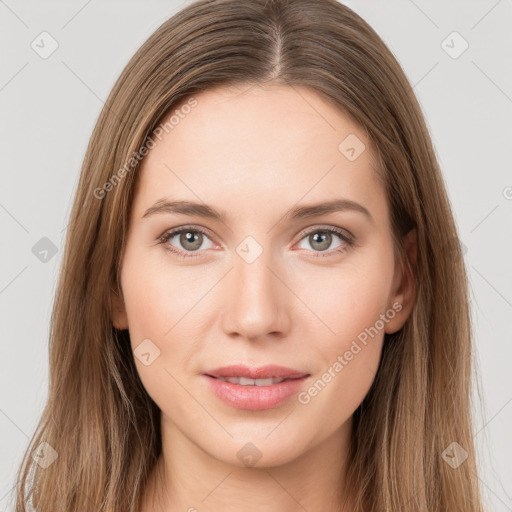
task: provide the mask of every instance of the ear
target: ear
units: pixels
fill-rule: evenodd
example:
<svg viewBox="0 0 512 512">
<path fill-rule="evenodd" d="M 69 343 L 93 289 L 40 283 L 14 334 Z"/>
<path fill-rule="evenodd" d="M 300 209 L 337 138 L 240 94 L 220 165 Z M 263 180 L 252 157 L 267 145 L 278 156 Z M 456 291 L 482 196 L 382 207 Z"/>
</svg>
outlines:
<svg viewBox="0 0 512 512">
<path fill-rule="evenodd" d="M 115 290 L 111 289 L 111 306 L 112 322 L 115 328 L 119 330 L 123 330 L 128 329 L 128 320 L 123 300 Z"/>
<path fill-rule="evenodd" d="M 405 237 L 401 257 L 395 270 L 392 293 L 390 299 L 389 308 L 393 308 L 396 312 L 395 316 L 386 324 L 385 332 L 391 334 L 401 329 L 405 323 L 411 312 L 416 298 L 416 288 L 414 276 L 416 271 L 417 249 L 417 236 L 416 229 L 412 229 Z"/>
</svg>

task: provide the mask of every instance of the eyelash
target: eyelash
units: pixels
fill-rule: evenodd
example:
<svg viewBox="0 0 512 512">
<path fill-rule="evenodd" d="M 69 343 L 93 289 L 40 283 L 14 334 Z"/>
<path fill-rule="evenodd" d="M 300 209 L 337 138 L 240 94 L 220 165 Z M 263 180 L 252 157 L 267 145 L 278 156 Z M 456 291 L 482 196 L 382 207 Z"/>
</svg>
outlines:
<svg viewBox="0 0 512 512">
<path fill-rule="evenodd" d="M 319 232 L 322 233 L 326 232 L 338 235 L 345 244 L 333 250 L 327 252 L 327 254 L 323 254 L 324 251 L 313 251 L 314 255 L 313 257 L 331 257 L 344 252 L 355 245 L 355 238 L 351 235 L 347 235 L 345 231 L 332 226 L 327 226 L 329 227 L 317 228 L 308 231 L 303 234 L 300 240 L 313 233 Z M 202 251 L 198 251 L 190 253 L 176 249 L 168 243 L 174 236 L 183 232 L 198 232 L 210 238 L 207 232 L 200 228 L 189 226 L 185 226 L 165 232 L 159 239 L 159 243 L 165 245 L 165 249 L 183 259 L 200 257 Z"/>
</svg>

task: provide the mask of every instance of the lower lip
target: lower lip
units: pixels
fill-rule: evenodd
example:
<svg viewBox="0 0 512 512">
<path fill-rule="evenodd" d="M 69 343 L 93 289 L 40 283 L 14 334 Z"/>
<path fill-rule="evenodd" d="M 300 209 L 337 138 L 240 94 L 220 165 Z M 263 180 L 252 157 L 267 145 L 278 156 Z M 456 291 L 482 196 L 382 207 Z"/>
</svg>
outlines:
<svg viewBox="0 0 512 512">
<path fill-rule="evenodd" d="M 280 383 L 267 386 L 246 386 L 227 382 L 211 377 L 207 375 L 203 375 L 214 394 L 227 404 L 236 408 L 251 410 L 262 410 L 276 407 L 281 404 L 300 391 L 300 390 L 308 376 L 296 379 L 286 380 Z"/>
</svg>

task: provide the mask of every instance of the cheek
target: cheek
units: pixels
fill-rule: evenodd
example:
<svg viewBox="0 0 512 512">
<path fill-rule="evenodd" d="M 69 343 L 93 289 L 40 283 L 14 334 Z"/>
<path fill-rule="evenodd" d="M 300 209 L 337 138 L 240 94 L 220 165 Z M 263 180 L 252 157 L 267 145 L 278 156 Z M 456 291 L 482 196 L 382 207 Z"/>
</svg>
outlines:
<svg viewBox="0 0 512 512">
<path fill-rule="evenodd" d="M 310 386 L 297 399 L 313 417 L 322 418 L 322 432 L 332 432 L 349 419 L 368 393 L 378 369 L 384 337 L 383 322 L 380 315 L 385 314 L 386 281 L 370 282 L 365 279 L 358 279 L 353 274 L 350 280 L 344 280 L 345 288 L 336 295 L 336 299 L 325 303 L 325 317 L 330 319 L 330 328 L 334 331 L 333 336 L 328 332 L 320 337 L 313 358 L 322 363 L 316 365 L 316 372 Z"/>
<path fill-rule="evenodd" d="M 393 276 L 394 265 L 391 251 L 368 252 L 368 257 L 354 258 L 354 263 L 342 264 L 336 272 L 331 271 L 322 273 L 317 270 L 314 279 L 315 286 L 303 284 L 303 298 L 317 314 L 308 316 L 307 325 L 311 336 L 315 331 L 312 326 L 317 324 L 318 316 L 324 325 L 319 327 L 322 333 L 315 348 L 317 360 L 322 362 L 318 366 L 314 381 L 299 401 L 304 405 L 310 404 L 317 411 L 330 411 L 327 415 L 327 428 L 334 427 L 348 418 L 359 405 L 366 395 L 373 381 L 378 368 L 384 337 L 385 320 L 391 319 L 395 312 L 391 311 L 388 302 Z"/>
<path fill-rule="evenodd" d="M 183 316 L 192 309 L 197 299 L 194 290 L 194 284 L 185 282 L 179 278 L 180 269 L 170 270 L 169 265 L 166 266 L 162 260 L 156 260 L 143 252 L 135 249 L 131 253 L 127 253 L 123 266 L 121 278 L 131 336 L 133 345 L 145 338 L 150 338 L 161 344 L 171 337 L 175 327 Z"/>
<path fill-rule="evenodd" d="M 152 257 L 142 250 L 133 247 L 126 252 L 121 274 L 121 281 L 128 320 L 131 345 L 137 370 L 145 388 L 156 403 L 163 403 L 162 400 L 170 400 L 178 391 L 173 375 L 179 380 L 197 346 L 194 340 L 198 338 L 197 330 L 201 320 L 198 316 L 201 297 L 214 283 L 201 286 L 201 277 L 197 281 L 184 277 L 183 269 L 177 267 L 173 268 L 165 259 Z M 150 362 L 147 366 L 139 355 L 148 353 Z"/>
<path fill-rule="evenodd" d="M 314 324 L 323 324 L 316 326 L 324 332 L 333 334 L 327 339 L 332 339 L 330 346 L 339 348 L 340 344 L 355 337 L 366 328 L 372 327 L 389 306 L 388 302 L 393 276 L 393 267 L 390 258 L 383 258 L 379 260 L 373 256 L 368 258 L 355 258 L 342 264 L 336 268 L 323 269 L 319 268 L 298 272 L 302 277 L 294 283 L 294 288 L 300 290 L 300 298 L 314 314 L 302 316 L 312 329 Z"/>
<path fill-rule="evenodd" d="M 131 346 L 137 371 L 144 388 L 152 399 L 162 410 L 164 405 L 175 401 L 178 387 L 173 378 L 174 370 L 168 359 L 168 343 L 179 326 L 172 328 L 183 315 L 183 296 L 172 289 L 171 280 L 163 273 L 163 269 L 157 265 L 152 265 L 150 260 L 142 254 L 127 251 L 122 270 L 121 279 L 129 327 Z M 181 356 L 173 352 L 173 357 L 180 361 Z M 176 344 L 173 350 L 179 350 L 180 345 Z"/>
<path fill-rule="evenodd" d="M 170 296 L 162 297 L 160 288 L 152 282 L 150 277 L 140 281 L 136 276 L 132 275 L 128 285 L 123 288 L 125 299 L 130 335 L 132 340 L 132 344 L 136 345 L 141 340 L 145 338 L 149 338 L 157 340 L 162 339 L 164 335 L 172 326 L 170 322 L 172 319 L 168 312 L 172 310 L 173 304 L 168 303 Z"/>
</svg>

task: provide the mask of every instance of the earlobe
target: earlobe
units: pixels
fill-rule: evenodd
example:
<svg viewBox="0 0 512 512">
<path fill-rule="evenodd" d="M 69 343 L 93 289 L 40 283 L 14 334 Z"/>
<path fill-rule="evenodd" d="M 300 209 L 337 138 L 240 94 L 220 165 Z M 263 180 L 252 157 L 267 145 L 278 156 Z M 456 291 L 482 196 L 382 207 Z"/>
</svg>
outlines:
<svg viewBox="0 0 512 512">
<path fill-rule="evenodd" d="M 125 307 L 123 302 L 118 293 L 111 289 L 111 314 L 112 322 L 114 327 L 119 330 L 123 330 L 128 329 L 128 321 Z"/>
<path fill-rule="evenodd" d="M 417 237 L 416 230 L 412 229 L 404 238 L 402 255 L 394 288 L 389 307 L 395 311 L 393 318 L 386 324 L 385 331 L 387 334 L 391 334 L 401 329 L 410 315 L 416 298 L 416 286 L 415 279 L 417 255 Z"/>
</svg>

